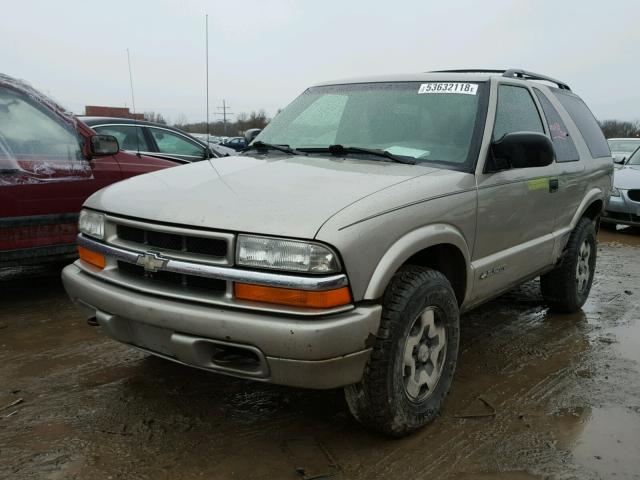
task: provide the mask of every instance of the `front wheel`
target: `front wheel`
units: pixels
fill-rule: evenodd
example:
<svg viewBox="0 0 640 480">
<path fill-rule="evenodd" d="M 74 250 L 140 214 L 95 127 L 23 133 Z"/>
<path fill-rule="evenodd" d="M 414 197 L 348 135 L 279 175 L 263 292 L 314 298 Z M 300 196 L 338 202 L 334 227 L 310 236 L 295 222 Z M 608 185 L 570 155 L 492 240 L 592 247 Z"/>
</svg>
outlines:
<svg viewBox="0 0 640 480">
<path fill-rule="evenodd" d="M 597 247 L 596 233 L 593 221 L 588 218 L 581 218 L 571 234 L 561 263 L 552 271 L 540 277 L 540 282 L 543 298 L 552 309 L 559 312 L 570 313 L 579 310 L 586 301 L 590 291 L 593 280 L 596 265 Z"/>
<path fill-rule="evenodd" d="M 459 339 L 459 311 L 455 295 L 448 280 L 439 272 L 421 267 L 409 266 L 396 273 L 384 295 L 382 316 L 377 338 L 361 382 L 345 388 L 345 396 L 350 409 L 356 419 L 365 425 L 392 436 L 403 436 L 432 421 L 437 415 L 451 384 L 457 360 Z"/>
</svg>

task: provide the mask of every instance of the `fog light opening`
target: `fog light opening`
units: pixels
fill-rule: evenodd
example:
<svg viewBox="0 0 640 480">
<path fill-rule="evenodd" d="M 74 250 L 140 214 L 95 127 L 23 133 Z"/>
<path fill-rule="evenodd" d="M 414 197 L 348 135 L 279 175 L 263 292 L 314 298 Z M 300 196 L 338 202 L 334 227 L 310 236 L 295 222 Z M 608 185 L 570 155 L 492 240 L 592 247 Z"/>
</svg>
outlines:
<svg viewBox="0 0 640 480">
<path fill-rule="evenodd" d="M 259 368 L 261 364 L 260 359 L 256 353 L 250 350 L 239 347 L 216 345 L 213 350 L 211 360 L 213 363 L 221 367 L 242 369 L 253 368 Z"/>
</svg>

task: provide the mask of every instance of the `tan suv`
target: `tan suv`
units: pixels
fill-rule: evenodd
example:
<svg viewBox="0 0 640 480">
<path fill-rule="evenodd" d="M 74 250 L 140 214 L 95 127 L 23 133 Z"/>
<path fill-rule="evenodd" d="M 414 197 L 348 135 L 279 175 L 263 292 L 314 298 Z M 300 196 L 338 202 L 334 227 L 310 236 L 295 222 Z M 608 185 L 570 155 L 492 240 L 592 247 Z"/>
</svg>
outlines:
<svg viewBox="0 0 640 480">
<path fill-rule="evenodd" d="M 539 276 L 545 301 L 553 310 L 578 311 L 588 297 L 596 260 L 596 229 L 611 186 L 613 166 L 608 144 L 587 106 L 562 82 L 521 70 L 442 72 L 330 82 L 309 88 L 274 118 L 245 153 L 145 175 L 111 186 L 89 197 L 80 218 L 79 260 L 65 268 L 62 276 L 69 295 L 111 337 L 153 354 L 191 366 L 245 378 L 307 388 L 344 388 L 350 409 L 358 420 L 389 435 L 402 436 L 435 418 L 452 381 L 458 353 L 460 314 L 523 282 Z"/>
</svg>

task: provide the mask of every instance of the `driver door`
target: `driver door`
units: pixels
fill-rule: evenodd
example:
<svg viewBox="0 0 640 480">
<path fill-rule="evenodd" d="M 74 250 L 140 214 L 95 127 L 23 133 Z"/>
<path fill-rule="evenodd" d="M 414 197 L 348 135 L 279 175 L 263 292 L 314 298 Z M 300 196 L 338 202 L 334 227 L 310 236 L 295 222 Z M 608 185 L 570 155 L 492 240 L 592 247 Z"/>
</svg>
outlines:
<svg viewBox="0 0 640 480">
<path fill-rule="evenodd" d="M 474 300 L 481 300 L 500 292 L 539 272 L 551 263 L 554 242 L 552 233 L 558 205 L 556 162 L 544 167 L 522 168 L 510 168 L 498 171 L 490 171 L 490 151 L 484 167 L 477 176 L 478 202 L 477 235 L 473 253 L 474 281 Z M 497 87 L 497 101 L 492 140 L 497 140 L 507 133 L 528 131 L 549 134 L 545 130 L 541 115 L 530 90 L 522 85 L 499 83 Z"/>
</svg>

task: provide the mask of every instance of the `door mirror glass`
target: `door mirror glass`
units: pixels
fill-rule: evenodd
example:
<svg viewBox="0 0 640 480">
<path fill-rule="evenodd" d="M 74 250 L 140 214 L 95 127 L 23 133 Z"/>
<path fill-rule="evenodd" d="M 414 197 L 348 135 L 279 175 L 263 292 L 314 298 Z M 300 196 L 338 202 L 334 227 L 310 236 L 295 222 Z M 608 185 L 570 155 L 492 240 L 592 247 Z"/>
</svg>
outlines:
<svg viewBox="0 0 640 480">
<path fill-rule="evenodd" d="M 92 135 L 91 138 L 91 153 L 96 156 L 100 156 L 111 155 L 117 154 L 119 150 L 119 145 L 118 141 L 116 137 L 111 135 Z"/>
<path fill-rule="evenodd" d="M 553 145 L 551 141 L 546 135 L 535 132 L 516 132 L 506 134 L 498 140 L 492 143 L 491 151 L 493 156 L 494 171 L 506 168 L 527 168 L 548 166 L 553 162 L 555 155 Z"/>
</svg>

